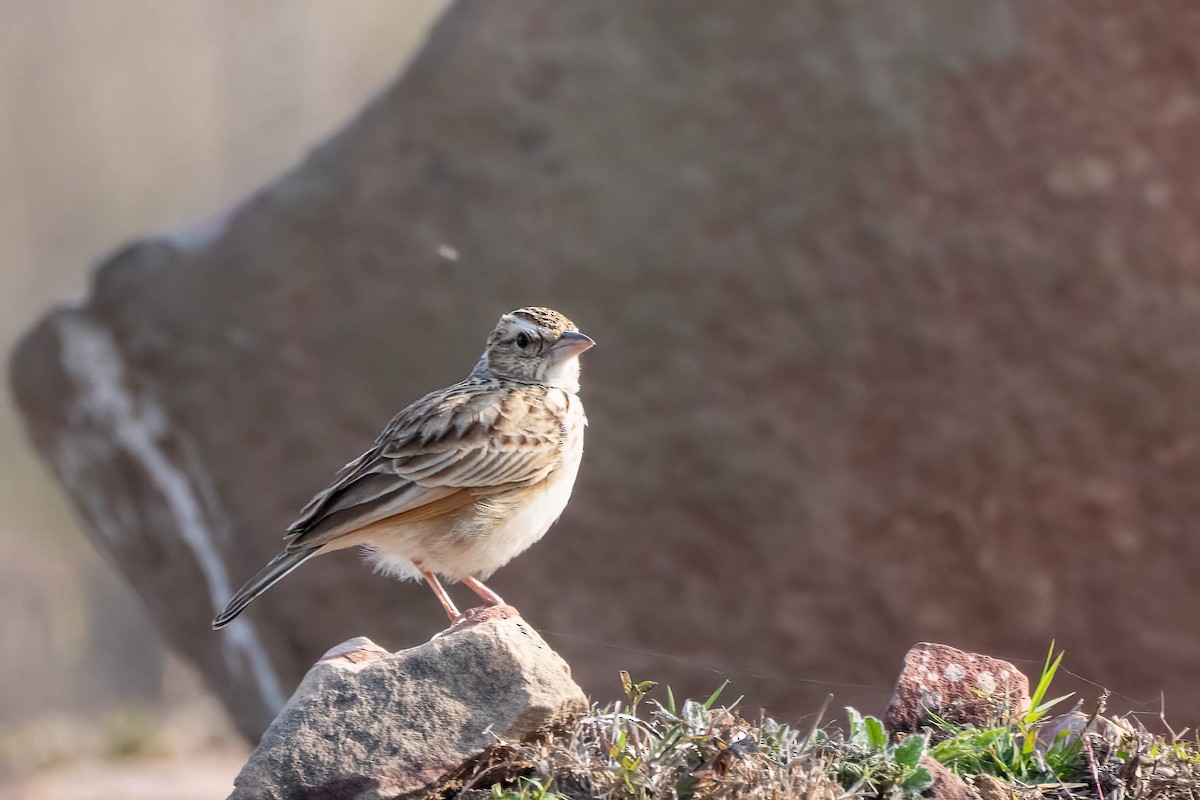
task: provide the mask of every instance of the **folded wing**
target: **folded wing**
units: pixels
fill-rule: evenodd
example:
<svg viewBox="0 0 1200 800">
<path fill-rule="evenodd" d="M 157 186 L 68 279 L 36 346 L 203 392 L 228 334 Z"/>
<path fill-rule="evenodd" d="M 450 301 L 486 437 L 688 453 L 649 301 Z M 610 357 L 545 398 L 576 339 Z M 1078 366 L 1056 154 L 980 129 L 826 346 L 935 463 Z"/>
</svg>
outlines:
<svg viewBox="0 0 1200 800">
<path fill-rule="evenodd" d="M 540 396 L 545 390 L 540 387 L 504 388 L 493 382 L 469 381 L 424 397 L 398 414 L 367 452 L 341 469 L 332 484 L 309 502 L 286 533 L 287 551 L 319 547 L 343 535 L 383 520 L 401 521 L 447 514 L 489 495 L 543 479 L 559 464 L 562 423 Z"/>
</svg>

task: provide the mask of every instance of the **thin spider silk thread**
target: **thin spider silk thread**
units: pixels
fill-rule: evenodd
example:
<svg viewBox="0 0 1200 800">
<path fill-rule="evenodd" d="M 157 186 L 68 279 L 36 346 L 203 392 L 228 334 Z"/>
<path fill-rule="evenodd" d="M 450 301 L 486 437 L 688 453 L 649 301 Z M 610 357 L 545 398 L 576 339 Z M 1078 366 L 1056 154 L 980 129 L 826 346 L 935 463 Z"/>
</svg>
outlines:
<svg viewBox="0 0 1200 800">
<path fill-rule="evenodd" d="M 760 671 L 744 668 L 723 666 L 681 655 L 634 647 L 601 640 L 553 631 L 541 630 L 542 635 L 570 640 L 635 654 L 645 655 L 686 664 L 721 676 L 732 675 L 741 675 L 759 679 L 840 688 L 869 689 L 889 692 L 894 685 L 851 683 L 825 680 L 790 674 Z M 1159 703 L 1158 699 L 1146 701 L 1136 699 L 1124 694 L 1113 691 L 1101 684 L 1060 665 L 1059 671 L 1141 709 Z M 1042 665 L 1042 660 L 1024 658 L 1010 658 L 996 657 L 1015 664 Z"/>
</svg>

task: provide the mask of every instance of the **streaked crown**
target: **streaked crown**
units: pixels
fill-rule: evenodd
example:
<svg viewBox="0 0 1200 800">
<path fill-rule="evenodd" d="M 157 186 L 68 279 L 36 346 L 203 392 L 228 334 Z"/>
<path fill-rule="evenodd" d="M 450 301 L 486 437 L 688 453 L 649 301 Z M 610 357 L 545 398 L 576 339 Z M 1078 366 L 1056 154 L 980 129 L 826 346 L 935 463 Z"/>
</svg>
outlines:
<svg viewBox="0 0 1200 800">
<path fill-rule="evenodd" d="M 557 341 L 565 331 L 578 331 L 577 326 L 563 314 L 545 307 L 525 307 L 503 315 L 489 337 L 488 346 L 490 347 L 508 332 L 527 328 L 530 324 L 540 333 L 548 335 L 551 342 Z"/>
</svg>

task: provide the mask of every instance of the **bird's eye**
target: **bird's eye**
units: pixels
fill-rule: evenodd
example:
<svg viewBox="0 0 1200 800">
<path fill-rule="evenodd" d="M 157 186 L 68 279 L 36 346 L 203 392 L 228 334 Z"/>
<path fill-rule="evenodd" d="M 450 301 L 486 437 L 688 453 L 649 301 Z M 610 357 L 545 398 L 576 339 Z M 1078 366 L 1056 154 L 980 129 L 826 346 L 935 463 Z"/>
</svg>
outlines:
<svg viewBox="0 0 1200 800">
<path fill-rule="evenodd" d="M 528 347 L 531 341 L 530 336 L 526 333 L 523 332 L 518 334 L 515 341 L 517 345 L 520 349 L 524 349 Z"/>
</svg>

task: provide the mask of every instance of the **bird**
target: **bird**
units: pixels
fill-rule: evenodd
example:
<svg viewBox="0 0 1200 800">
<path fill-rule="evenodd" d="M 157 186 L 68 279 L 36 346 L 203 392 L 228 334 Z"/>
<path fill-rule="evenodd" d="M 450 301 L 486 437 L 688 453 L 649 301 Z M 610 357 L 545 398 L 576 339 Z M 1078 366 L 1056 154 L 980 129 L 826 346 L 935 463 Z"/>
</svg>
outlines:
<svg viewBox="0 0 1200 800">
<path fill-rule="evenodd" d="M 483 355 L 465 380 L 423 396 L 393 417 L 369 449 L 339 470 L 329 486 L 313 497 L 285 532 L 283 549 L 239 590 L 212 622 L 214 630 L 226 626 L 256 598 L 313 556 L 359 546 L 378 569 L 397 578 L 426 581 L 454 625 L 464 619 L 437 576 L 465 584 L 489 606 L 506 605 L 503 599 L 481 582 L 543 537 L 568 504 L 580 465 L 587 419 L 579 396 L 580 355 L 596 344 L 562 313 L 543 307 L 525 307 L 502 315 L 487 339 Z"/>
</svg>

